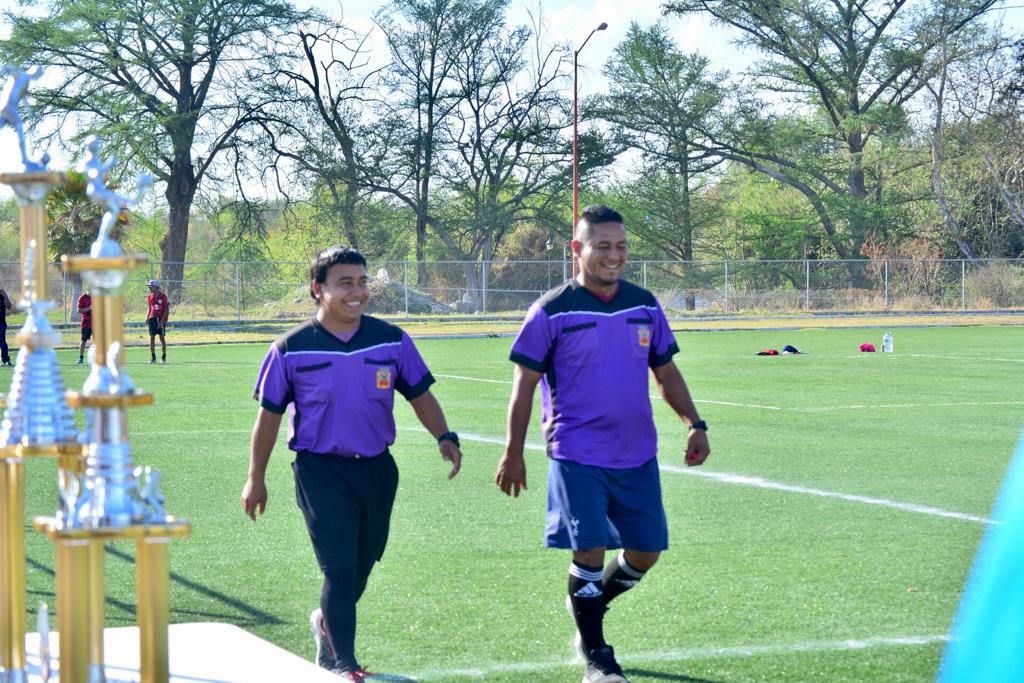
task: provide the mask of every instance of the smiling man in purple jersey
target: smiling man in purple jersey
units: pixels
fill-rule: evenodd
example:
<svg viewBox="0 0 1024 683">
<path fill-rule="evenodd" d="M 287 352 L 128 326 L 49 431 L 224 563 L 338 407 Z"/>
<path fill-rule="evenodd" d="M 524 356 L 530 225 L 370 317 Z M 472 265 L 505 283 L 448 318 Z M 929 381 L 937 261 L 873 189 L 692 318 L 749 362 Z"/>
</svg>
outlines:
<svg viewBox="0 0 1024 683">
<path fill-rule="evenodd" d="M 442 410 L 429 388 L 435 381 L 407 333 L 392 325 L 364 313 L 370 297 L 365 259 L 358 251 L 336 246 L 319 253 L 311 265 L 310 292 L 318 307 L 315 317 L 284 334 L 271 346 L 259 373 L 254 397 L 261 403 L 252 435 L 249 474 L 241 495 L 242 508 L 254 521 L 267 505 L 265 474 L 284 412 L 289 414 L 288 447 L 297 453 L 293 465 L 297 502 L 303 513 L 317 559 L 324 576 L 319 608 L 310 617 L 319 665 L 339 673 L 342 680 L 363 681 L 369 674 L 355 658 L 356 604 L 365 589 L 370 572 L 385 550 L 399 473 L 389 450 L 397 435 L 393 412 L 395 390 L 403 395 L 424 427 L 436 438 L 442 459 L 452 464 L 448 479 L 457 475 L 462 462 L 457 434 L 449 430 Z"/>
<path fill-rule="evenodd" d="M 496 483 L 505 494 L 515 496 L 528 487 L 523 452 L 536 385 L 542 385 L 542 420 L 549 462 L 546 547 L 572 549 L 567 602 L 577 627 L 577 646 L 586 661 L 583 683 L 625 683 L 626 679 L 603 635 L 603 618 L 609 602 L 636 585 L 667 547 L 668 537 L 657 462 L 657 437 L 648 390 L 649 373 L 653 373 L 662 397 L 690 428 L 684 461 L 691 466 L 701 465 L 710 454 L 705 423 L 700 419 L 685 382 L 671 357 L 679 351 L 662 309 L 653 294 L 620 278 L 628 258 L 626 232 L 621 214 L 603 205 L 584 208 L 571 248 L 580 263 L 580 276 L 546 293 L 532 305 L 511 350 L 515 371 L 508 416 L 506 448 L 497 470 Z M 610 547 L 624 549 L 605 566 L 605 551 Z"/>
</svg>

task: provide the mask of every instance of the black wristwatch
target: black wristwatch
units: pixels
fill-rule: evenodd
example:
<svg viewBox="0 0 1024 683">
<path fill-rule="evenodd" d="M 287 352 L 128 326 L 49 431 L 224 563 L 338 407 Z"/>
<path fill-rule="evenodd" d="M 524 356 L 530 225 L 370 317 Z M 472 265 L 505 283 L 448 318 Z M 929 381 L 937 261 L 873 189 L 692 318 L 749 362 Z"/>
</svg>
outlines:
<svg viewBox="0 0 1024 683">
<path fill-rule="evenodd" d="M 708 430 L 708 426 L 704 420 L 699 420 L 692 423 L 689 428 L 690 430 L 697 429 L 702 430 L 706 432 Z"/>
<path fill-rule="evenodd" d="M 438 444 L 440 445 L 441 442 L 447 440 L 453 442 L 457 447 L 461 447 L 458 435 L 454 432 L 450 431 L 443 434 L 437 437 Z"/>
</svg>

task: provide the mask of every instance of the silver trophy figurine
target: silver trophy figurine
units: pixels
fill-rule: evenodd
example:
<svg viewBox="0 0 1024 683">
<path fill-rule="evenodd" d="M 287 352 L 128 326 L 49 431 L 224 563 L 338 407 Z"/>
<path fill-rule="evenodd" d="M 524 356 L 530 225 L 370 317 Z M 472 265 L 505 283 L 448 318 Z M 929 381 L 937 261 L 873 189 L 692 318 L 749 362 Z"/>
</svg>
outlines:
<svg viewBox="0 0 1024 683">
<path fill-rule="evenodd" d="M 3 421 L 0 425 L 0 445 L 19 444 L 32 447 L 42 447 L 54 444 L 69 444 L 75 442 L 78 436 L 71 409 L 65 403 L 64 388 L 54 348 L 61 340 L 60 334 L 53 330 L 47 318 L 46 311 L 54 306 L 53 302 L 38 300 L 32 284 L 36 278 L 33 270 L 34 254 L 38 247 L 33 239 L 27 251 L 24 296 L 18 306 L 29 311 L 17 339 L 23 343 L 18 354 Z"/>
<path fill-rule="evenodd" d="M 165 519 L 159 487 L 159 476 L 146 470 L 144 483 L 137 478 L 128 440 L 126 402 L 112 401 L 106 406 L 86 406 L 86 434 L 82 440 L 89 444 L 85 472 L 79 487 L 67 486 L 68 494 L 61 503 L 70 527 L 95 528 L 160 523 Z M 120 291 L 130 272 L 123 262 L 124 253 L 119 243 L 111 237 L 111 231 L 123 211 L 137 204 L 142 194 L 152 183 L 150 176 L 139 176 L 135 196 L 121 196 L 106 186 L 105 175 L 113 165 L 113 160 L 103 161 L 99 140 L 94 136 L 87 141 L 87 155 L 82 167 L 87 179 L 87 195 L 96 203 L 106 208 L 98 235 L 90 249 L 90 258 L 108 261 L 110 267 L 82 270 L 82 277 L 92 287 L 95 303 L 107 302 L 103 306 L 110 315 L 122 306 Z M 105 329 L 97 331 L 95 351 L 90 357 L 91 371 L 83 385 L 81 395 L 85 400 L 112 397 L 128 399 L 136 395 L 136 388 L 123 366 L 123 343 Z"/>
<path fill-rule="evenodd" d="M 46 171 L 50 158 L 45 152 L 38 162 L 33 161 L 28 157 L 22 119 L 19 109 L 19 105 L 26 92 L 31 81 L 36 80 L 42 76 L 43 70 L 41 66 L 36 66 L 26 71 L 22 71 L 16 67 L 9 65 L 3 65 L 3 73 L 10 78 L 0 98 L 0 127 L 9 126 L 14 129 L 17 135 L 24 169 L 26 173 Z"/>
<path fill-rule="evenodd" d="M 105 175 L 115 163 L 114 159 L 103 162 L 101 156 L 101 144 L 97 136 L 90 136 L 86 141 L 87 152 L 86 157 L 80 168 L 87 180 L 87 195 L 93 202 L 107 208 L 102 218 L 98 236 L 90 248 L 90 256 L 94 258 L 111 257 L 119 257 L 124 253 L 119 243 L 111 238 L 111 231 L 116 224 L 123 210 L 137 205 L 144 193 L 151 187 L 153 180 L 149 174 L 140 174 L 136 179 L 136 191 L 134 197 L 126 197 L 118 194 L 105 185 Z M 129 272 L 123 269 L 112 269 L 105 271 L 87 271 L 83 274 L 93 286 L 116 290 L 123 284 Z"/>
</svg>

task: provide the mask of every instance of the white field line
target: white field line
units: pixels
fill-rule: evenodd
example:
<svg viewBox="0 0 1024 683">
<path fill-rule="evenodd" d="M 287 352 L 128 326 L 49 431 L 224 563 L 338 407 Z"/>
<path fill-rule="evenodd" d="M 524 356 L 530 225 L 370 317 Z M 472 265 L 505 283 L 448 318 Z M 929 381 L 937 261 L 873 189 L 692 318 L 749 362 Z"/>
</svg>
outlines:
<svg viewBox="0 0 1024 683">
<path fill-rule="evenodd" d="M 689 468 L 664 464 L 659 466 L 661 471 L 697 476 L 727 483 L 843 500 L 905 511 L 985 524 L 997 524 L 999 523 L 986 517 L 964 513 L 944 510 L 938 508 L 912 503 L 905 503 L 887 499 L 816 489 L 768 480 L 758 477 L 705 470 L 698 468 Z"/>
<path fill-rule="evenodd" d="M 934 507 L 885 499 L 817 489 L 763 479 L 759 477 L 695 468 L 689 468 L 666 464 L 661 464 L 661 471 L 702 477 L 726 483 L 837 499 L 924 514 L 985 524 L 1000 524 L 998 522 L 985 517 L 958 512 L 944 510 Z M 188 434 L 200 434 L 251 433 L 249 429 L 237 430 L 206 430 L 163 432 L 156 431 L 140 432 L 138 436 L 160 436 Z M 470 442 L 484 443 L 501 446 L 505 445 L 505 439 L 465 432 L 460 434 L 460 439 Z M 545 452 L 545 447 L 541 444 L 528 443 L 524 446 L 526 450 Z M 423 433 L 422 428 L 402 427 L 400 431 L 416 432 Z"/>
<path fill-rule="evenodd" d="M 706 647 L 632 654 L 625 653 L 617 657 L 621 664 L 634 666 L 658 662 L 677 662 L 681 661 L 794 654 L 812 652 L 835 652 L 859 650 L 881 647 L 919 647 L 947 641 L 946 635 L 878 637 L 832 641 L 815 641 L 791 644 L 720 647 Z M 578 665 L 576 660 L 552 659 L 547 661 L 504 663 L 493 662 L 474 667 L 462 668 L 432 668 L 410 675 L 414 680 L 447 680 L 455 677 L 478 678 L 493 674 L 524 673 L 543 671 Z"/>
<path fill-rule="evenodd" d="M 488 383 L 502 384 L 507 385 L 513 385 L 512 381 L 481 378 L 443 374 L 434 374 L 434 378 L 441 378 Z"/>
<path fill-rule="evenodd" d="M 811 413 L 829 412 L 847 410 L 880 409 L 913 408 L 990 406 L 1001 406 L 1024 405 L 1024 401 L 1005 401 L 975 402 L 969 401 L 934 403 L 871 404 L 836 406 L 804 407 L 787 407 L 771 405 L 746 403 L 701 399 L 693 399 L 696 404 L 707 404 L 776 411 Z M 439 375 L 435 377 L 468 381 L 512 385 L 511 381 L 498 380 L 452 375 Z M 660 395 L 653 394 L 649 396 L 653 400 L 662 400 Z"/>
<path fill-rule="evenodd" d="M 696 403 L 701 403 L 722 405 L 749 408 L 771 410 L 777 411 L 785 409 L 777 406 L 764 405 L 722 401 L 708 400 L 695 400 Z M 512 381 L 488 379 L 456 375 L 436 374 L 435 377 L 440 378 L 489 383 L 501 384 L 512 386 Z M 657 395 L 650 395 L 650 399 L 662 399 Z"/>
<path fill-rule="evenodd" d="M 952 360 L 977 361 L 1007 362 L 1012 363 L 1024 363 L 1024 358 L 1002 358 L 982 357 L 947 355 L 921 354 L 899 354 L 901 355 L 919 358 L 947 359 Z"/>
<path fill-rule="evenodd" d="M 779 406 L 752 404 L 734 402 L 694 399 L 694 402 L 700 404 L 710 404 L 739 407 L 779 411 L 787 410 L 787 409 Z M 652 395 L 651 398 L 657 399 L 661 400 L 662 396 Z"/>
<path fill-rule="evenodd" d="M 1024 405 L 1024 401 L 994 401 L 982 402 L 961 402 L 927 403 L 883 404 L 870 404 L 820 407 L 797 407 L 785 409 L 796 412 L 814 413 L 847 410 L 870 409 L 915 408 L 948 407 L 987 406 L 999 406 Z"/>
<path fill-rule="evenodd" d="M 759 477 L 666 464 L 662 464 L 658 467 L 664 472 L 702 477 L 724 483 L 836 499 L 940 517 L 984 524 L 999 524 L 999 522 L 981 516 L 947 510 L 919 504 L 901 502 L 892 500 L 818 489 L 768 480 Z M 461 433 L 460 440 L 504 446 L 504 439 L 470 433 Z M 525 450 L 544 452 L 546 448 L 542 444 L 526 443 Z M 423 431 L 415 428 L 403 428 L 403 431 Z"/>
</svg>

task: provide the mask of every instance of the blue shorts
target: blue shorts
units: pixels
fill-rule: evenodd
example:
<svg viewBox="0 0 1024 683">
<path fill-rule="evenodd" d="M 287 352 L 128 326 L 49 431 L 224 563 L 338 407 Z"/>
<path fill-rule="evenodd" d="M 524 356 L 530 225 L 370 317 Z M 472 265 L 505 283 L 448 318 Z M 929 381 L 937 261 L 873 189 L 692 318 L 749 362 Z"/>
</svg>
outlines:
<svg viewBox="0 0 1024 683">
<path fill-rule="evenodd" d="M 585 550 L 599 547 L 628 549 L 645 552 L 659 552 L 668 548 L 667 523 L 663 507 L 657 458 L 651 458 L 648 462 L 635 468 L 615 469 L 584 465 L 569 461 L 552 459 L 549 465 L 547 519 L 545 547 Z"/>
</svg>

